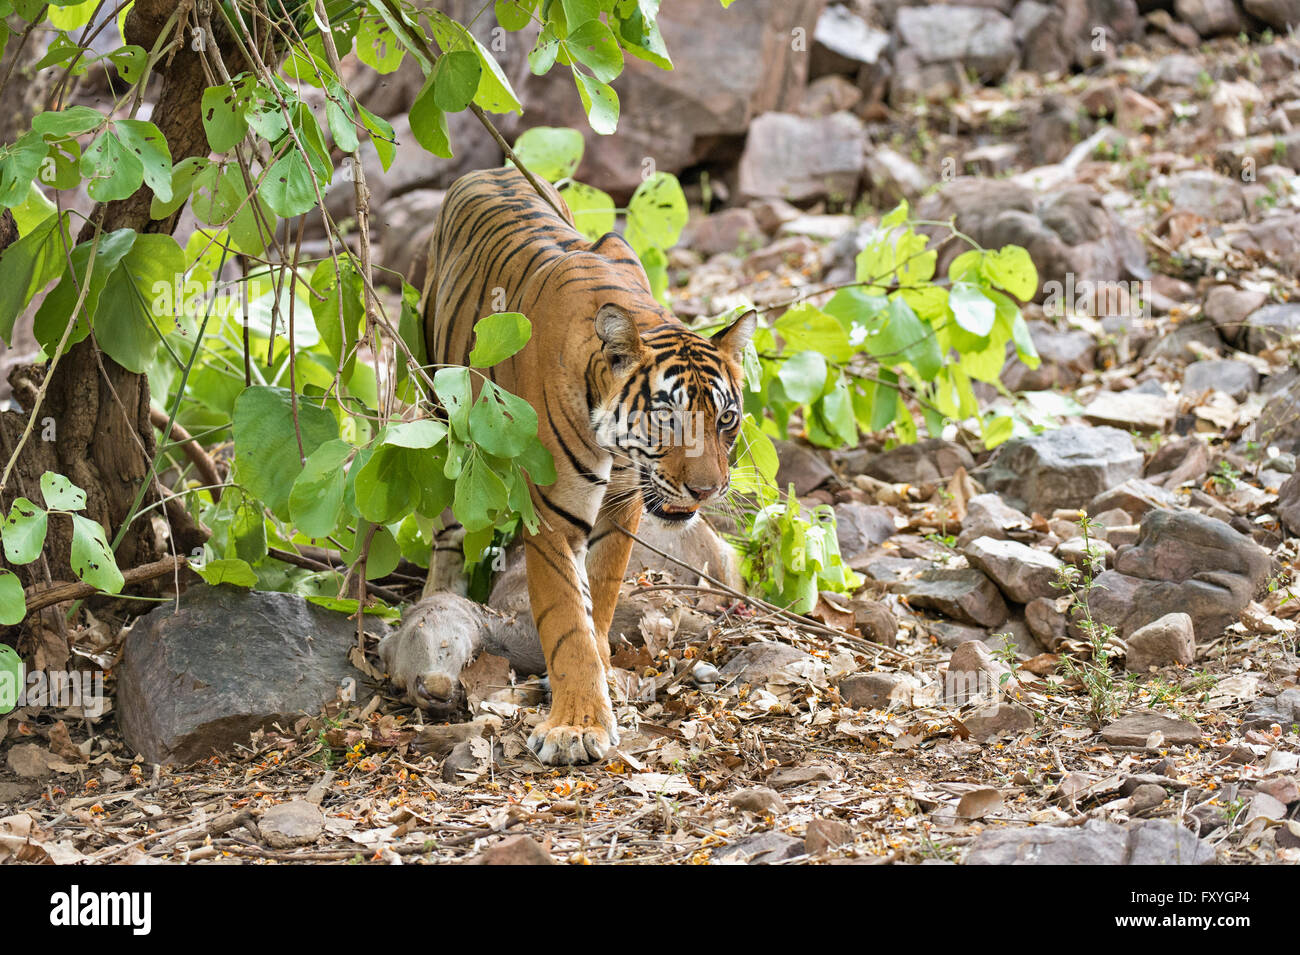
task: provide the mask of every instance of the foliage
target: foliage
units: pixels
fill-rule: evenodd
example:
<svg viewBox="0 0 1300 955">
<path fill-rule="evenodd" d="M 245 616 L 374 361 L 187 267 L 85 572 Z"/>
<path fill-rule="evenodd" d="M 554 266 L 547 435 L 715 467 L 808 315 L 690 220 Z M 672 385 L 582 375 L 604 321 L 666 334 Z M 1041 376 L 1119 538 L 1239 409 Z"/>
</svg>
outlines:
<svg viewBox="0 0 1300 955">
<path fill-rule="evenodd" d="M 668 283 L 666 250 L 676 244 L 688 219 L 687 201 L 676 176 L 665 172 L 649 172 L 635 190 L 626 209 L 619 210 L 610 196 L 601 190 L 571 179 L 581 161 L 585 146 L 582 136 L 570 128 L 537 127 L 523 133 L 515 145 L 515 153 L 523 165 L 538 175 L 560 186 L 559 191 L 573 215 L 576 228 L 594 242 L 614 229 L 619 212 L 625 215 L 624 236 L 645 266 L 653 294 L 666 304 Z"/>
<path fill-rule="evenodd" d="M 790 485 L 785 502 L 766 505 L 753 515 L 743 546 L 745 553 L 742 570 L 746 578 L 756 583 L 764 597 L 770 601 L 798 613 L 806 613 L 814 609 L 819 591 L 852 592 L 863 584 L 863 579 L 843 564 L 835 531 L 834 509 L 827 505 L 817 505 L 806 515 Z"/>
<path fill-rule="evenodd" d="M 756 363 L 747 368 L 750 384 L 745 403 L 771 436 L 787 437 L 797 411 L 809 441 L 824 447 L 856 446 L 860 433 L 880 432 L 892 427 L 899 442 L 911 443 L 919 433 L 907 396 L 920 406 L 927 430 L 937 436 L 948 421 L 975 421 L 988 448 L 1011 438 L 1016 424 L 1009 415 L 982 415 L 971 382 L 981 380 L 997 387 L 1009 341 L 1026 364 L 1036 368 L 1039 360 L 1016 301 L 1030 299 L 1038 287 L 1036 270 L 1026 250 L 1011 245 L 995 251 L 973 248 L 954 258 L 944 284 L 934 278 L 938 250 L 908 220 L 908 206 L 904 202 L 883 218 L 876 234 L 856 258 L 856 282 L 836 291 L 824 306 L 799 301 L 755 335 Z"/>
<path fill-rule="evenodd" d="M 72 522 L 71 565 L 79 580 L 105 593 L 118 593 L 125 584 L 102 526 L 79 513 L 86 508 L 86 493 L 62 475 L 47 471 L 41 476 L 40 487 L 44 507 L 24 497 L 17 497 L 0 527 L 0 540 L 6 561 L 13 565 L 27 565 L 39 559 L 44 548 L 50 517 L 55 516 L 68 519 Z M 21 622 L 27 614 L 25 595 L 18 577 L 12 571 L 0 569 L 0 624 L 9 625 Z"/>
<path fill-rule="evenodd" d="M 439 517 L 448 507 L 467 531 L 464 548 L 471 561 L 502 535 L 535 523 L 526 485 L 554 480 L 553 463 L 536 438 L 536 411 L 485 379 L 483 371 L 524 347 L 532 332 L 529 316 L 501 311 L 479 320 L 470 367 L 427 366 L 417 290 L 392 275 L 398 301 L 385 301 L 367 250 L 368 213 L 359 188 L 352 220 L 337 220 L 322 202 L 331 184 L 363 178 L 370 153 L 387 170 L 396 158 L 393 126 L 354 97 L 338 65 L 352 51 L 367 68 L 386 75 L 411 56 L 426 77 L 409 114 L 414 138 L 438 157 L 455 152 L 447 116 L 467 109 L 482 117 L 523 111 L 502 67 L 466 23 L 402 0 L 291 2 L 275 7 L 276 56 L 247 58 L 231 49 L 229 72 L 193 8 L 179 5 L 150 50 L 130 43 L 103 54 L 75 34 L 94 14 L 96 3 L 47 6 L 25 0 L 0 0 L 0 11 L 36 24 L 53 38 L 38 68 L 73 78 L 103 60 L 114 101 L 104 109 L 51 104 L 14 143 L 0 147 L 0 205 L 13 211 L 21 237 L 0 256 L 0 337 L 10 338 L 16 317 L 48 290 L 34 317 L 37 338 L 52 363 L 88 337 L 123 368 L 147 375 L 155 407 L 233 463 L 223 487 L 204 486 L 178 444 L 163 441 L 152 466 L 212 537 L 194 562 L 208 581 L 298 592 L 338 609 L 356 609 L 354 579 L 385 577 L 404 559 L 424 566 Z M 746 411 L 732 487 L 754 508 L 746 561 L 761 589 L 804 602 L 817 588 L 850 589 L 857 578 L 841 566 L 828 512 L 803 517 L 793 499 L 776 505 L 776 455 L 770 440 L 801 422 L 810 440 L 825 447 L 857 443 L 859 432 L 892 429 L 900 441 L 917 437 L 909 405 L 919 405 L 931 433 L 950 421 L 977 420 L 990 447 L 1012 433 L 1009 417 L 980 417 L 970 382 L 995 381 L 1008 340 L 1030 364 L 1037 360 L 1014 300 L 1031 296 L 1037 279 L 1023 249 L 971 250 L 953 262 L 946 285 L 933 277 L 936 254 L 899 207 L 858 259 L 858 282 L 819 307 L 804 301 L 761 329 L 746 362 Z M 653 0 L 495 0 L 496 19 L 507 32 L 540 27 L 527 61 L 535 75 L 566 67 L 593 131 L 609 135 L 618 127 L 619 103 L 612 86 L 629 55 L 671 70 Z M 655 296 L 668 302 L 667 254 L 688 219 L 686 199 L 674 175 L 650 169 L 623 209 L 601 190 L 575 180 L 585 143 L 577 130 L 542 128 L 526 131 L 514 145 L 519 164 L 556 185 L 582 232 L 593 240 L 619 227 L 645 267 Z M 213 79 L 200 101 L 206 155 L 173 157 L 165 117 L 138 118 L 144 88 L 182 46 L 202 52 Z M 182 245 L 168 235 L 126 228 L 107 231 L 55 206 L 50 196 L 84 186 L 96 201 L 113 201 L 150 189 L 150 217 L 164 221 L 188 205 L 199 227 Z M 237 1 L 214 5 L 212 14 L 243 50 L 256 46 L 248 22 L 272 23 L 264 6 Z M 302 569 L 274 556 L 314 542 L 337 554 L 355 573 Z M 88 581 L 112 591 L 111 560 L 84 543 L 96 535 L 73 520 L 83 539 L 72 555 Z M 323 216 L 329 250 L 315 259 L 301 255 L 303 215 Z"/>
</svg>

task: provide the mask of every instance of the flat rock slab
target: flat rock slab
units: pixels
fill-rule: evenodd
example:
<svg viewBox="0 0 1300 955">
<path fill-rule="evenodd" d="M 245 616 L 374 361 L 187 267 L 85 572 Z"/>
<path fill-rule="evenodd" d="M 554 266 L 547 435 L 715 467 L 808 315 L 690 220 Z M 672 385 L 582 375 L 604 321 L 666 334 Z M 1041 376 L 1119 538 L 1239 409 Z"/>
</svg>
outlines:
<svg viewBox="0 0 1300 955">
<path fill-rule="evenodd" d="M 1028 513 L 1035 511 L 1047 515 L 1061 508 L 1078 508 L 1088 504 L 1097 494 L 1142 475 L 1143 457 L 1127 432 L 1110 427 L 1069 426 L 1022 439 L 1014 439 L 1000 446 L 983 480 L 986 487 L 1003 495 L 1006 504 Z"/>
<path fill-rule="evenodd" d="M 1081 826 L 1064 828 L 1039 826 L 1024 829 L 991 829 L 983 831 L 972 845 L 965 861 L 969 865 L 1193 865 L 1209 864 L 1215 861 L 1215 851 L 1188 830 L 1174 823 L 1157 820 L 1142 820 L 1126 826 L 1094 819 Z"/>
<path fill-rule="evenodd" d="M 275 805 L 269 808 L 258 822 L 259 830 L 265 842 L 272 847 L 282 849 L 309 845 L 315 842 L 322 832 L 324 820 L 321 810 L 310 802 L 300 799 Z"/>
<path fill-rule="evenodd" d="M 1199 727 L 1191 723 L 1151 711 L 1130 713 L 1102 728 L 1100 735 L 1105 742 L 1113 745 L 1144 746 L 1153 733 L 1161 733 L 1165 745 L 1186 745 L 1201 742 L 1203 734 Z"/>
<path fill-rule="evenodd" d="M 783 861 L 805 854 L 804 841 L 788 834 L 775 831 L 769 831 L 748 837 L 722 850 L 718 857 L 719 861 L 734 864 L 769 864 Z"/>
<path fill-rule="evenodd" d="M 1007 618 L 1008 612 L 1005 602 L 996 585 L 981 571 L 971 568 L 927 570 L 915 579 L 903 581 L 891 585 L 890 589 L 905 596 L 911 606 L 936 610 L 958 621 L 986 627 L 998 626 Z"/>
<path fill-rule="evenodd" d="M 348 662 L 348 652 L 356 641 L 356 624 L 343 615 L 325 610 L 296 595 L 250 591 L 232 587 L 194 586 L 180 597 L 180 606 L 167 602 L 136 621 L 127 632 L 122 660 L 117 670 L 116 710 L 123 737 L 131 749 L 153 763 L 187 763 L 246 742 L 250 733 L 273 722 L 290 723 L 304 714 L 316 714 L 345 690 L 356 692 L 365 677 Z"/>
<path fill-rule="evenodd" d="M 821 668 L 821 664 L 809 654 L 785 644 L 775 643 L 756 643 L 743 648 L 723 666 L 719 673 L 720 682 L 758 685 L 770 682 L 799 682 Z"/>
<path fill-rule="evenodd" d="M 1063 562 L 1046 552 L 1015 541 L 981 537 L 972 541 L 963 548 L 963 553 L 970 564 L 990 577 L 1007 597 L 1018 603 L 1027 603 L 1039 597 L 1056 597 L 1062 592 L 1053 586 L 1057 578 Z"/>
<path fill-rule="evenodd" d="M 472 865 L 552 865 L 556 864 L 548 851 L 528 836 L 520 835 L 505 839 L 468 860 L 465 864 Z"/>
</svg>

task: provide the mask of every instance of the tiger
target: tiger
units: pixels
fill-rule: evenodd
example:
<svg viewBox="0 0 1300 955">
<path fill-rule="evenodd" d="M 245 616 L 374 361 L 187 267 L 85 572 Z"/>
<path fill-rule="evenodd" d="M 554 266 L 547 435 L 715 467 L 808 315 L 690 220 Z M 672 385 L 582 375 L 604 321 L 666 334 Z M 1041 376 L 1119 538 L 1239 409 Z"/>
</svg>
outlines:
<svg viewBox="0 0 1300 955">
<path fill-rule="evenodd" d="M 640 260 L 623 237 L 612 231 L 592 241 L 575 229 L 573 216 L 557 190 L 544 181 L 536 188 L 512 165 L 463 175 L 447 191 L 427 251 L 427 271 L 419 305 L 430 362 L 468 366 L 476 321 L 492 312 L 520 312 L 530 320 L 533 334 L 524 349 L 484 372 L 492 382 L 529 402 L 538 415 L 538 437 L 555 461 L 556 481 L 544 486 L 529 484 L 539 529 L 523 535 L 528 594 L 552 689 L 550 711 L 530 735 L 528 745 L 544 764 L 568 765 L 601 760 L 620 740 L 607 683 L 610 669 L 609 629 L 634 542 L 620 527 L 635 534 L 643 516 L 683 528 L 705 507 L 723 499 L 730 487 L 729 455 L 742 425 L 743 355 L 757 324 L 753 309 L 708 338 L 689 329 L 656 300 Z"/>
</svg>

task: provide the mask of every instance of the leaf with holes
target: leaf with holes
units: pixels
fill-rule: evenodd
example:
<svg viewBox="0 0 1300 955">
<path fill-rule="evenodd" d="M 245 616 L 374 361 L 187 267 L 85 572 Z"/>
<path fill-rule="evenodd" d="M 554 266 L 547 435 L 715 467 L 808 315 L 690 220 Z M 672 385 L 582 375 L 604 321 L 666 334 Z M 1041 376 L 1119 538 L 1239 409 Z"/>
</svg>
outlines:
<svg viewBox="0 0 1300 955">
<path fill-rule="evenodd" d="M 74 511 L 84 510 L 86 504 L 86 494 L 82 489 L 76 486 L 65 476 L 51 471 L 45 471 L 40 478 L 41 492 L 47 508 L 51 510 Z"/>
<path fill-rule="evenodd" d="M 95 521 L 78 514 L 70 514 L 73 525 L 73 535 L 70 560 L 73 571 L 80 580 L 108 593 L 119 593 L 125 582 L 106 537 L 103 527 Z"/>
<path fill-rule="evenodd" d="M 4 521 L 3 531 L 0 535 L 6 560 L 16 565 L 31 563 L 40 556 L 47 533 L 48 519 L 47 512 L 26 498 L 18 497 Z"/>
<path fill-rule="evenodd" d="M 657 172 L 642 182 L 635 191 L 629 203 L 626 239 L 639 254 L 649 247 L 668 249 L 676 244 L 689 217 L 689 211 L 684 194 L 676 177 L 667 173 Z"/>
<path fill-rule="evenodd" d="M 490 454 L 509 459 L 521 453 L 537 432 L 537 413 L 528 402 L 487 381 L 483 387 L 469 414 L 469 426 L 471 439 Z"/>
<path fill-rule="evenodd" d="M 611 196 L 600 189 L 581 183 L 571 182 L 559 191 L 573 216 L 575 228 L 593 242 L 615 229 L 616 208 Z"/>
<path fill-rule="evenodd" d="M 582 105 L 592 129 L 600 135 L 612 135 L 617 129 L 619 110 L 619 99 L 613 88 L 595 78 L 582 73 L 575 68 L 573 73 Z"/>
</svg>

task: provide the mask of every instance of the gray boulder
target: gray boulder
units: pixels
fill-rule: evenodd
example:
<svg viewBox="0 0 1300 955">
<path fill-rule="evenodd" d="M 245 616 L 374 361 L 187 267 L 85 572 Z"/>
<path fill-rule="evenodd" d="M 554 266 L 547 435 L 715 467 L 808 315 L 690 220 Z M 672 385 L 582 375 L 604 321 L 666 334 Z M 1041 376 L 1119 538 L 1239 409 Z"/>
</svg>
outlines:
<svg viewBox="0 0 1300 955">
<path fill-rule="evenodd" d="M 1214 863 L 1215 850 L 1182 826 L 1162 820 L 1143 820 L 1124 825 L 1093 819 L 1078 827 L 1035 826 L 1028 828 L 987 829 L 976 838 L 965 860 L 967 865 L 1196 865 Z"/>
<path fill-rule="evenodd" d="M 755 118 L 750 125 L 738 172 L 739 191 L 744 198 L 778 198 L 796 203 L 827 199 L 843 202 L 855 199 L 863 168 L 866 143 L 863 122 L 849 112 L 839 112 L 825 117 L 808 117 L 787 113 L 767 113 Z"/>
<path fill-rule="evenodd" d="M 348 653 L 357 641 L 356 624 L 343 615 L 317 607 L 298 595 L 249 591 L 231 587 L 194 586 L 181 596 L 179 606 L 167 602 L 136 621 L 127 631 L 122 660 L 117 669 L 116 711 L 123 737 L 131 749 L 153 763 L 187 763 L 247 742 L 249 734 L 274 722 L 289 724 L 304 715 L 317 715 L 323 707 L 350 692 L 357 699 L 364 676 L 348 662 Z"/>
<path fill-rule="evenodd" d="M 1223 522 L 1195 511 L 1152 510 L 1143 518 L 1136 545 L 1118 548 L 1113 570 L 1097 576 L 1089 599 L 1094 619 L 1116 627 L 1122 637 L 1128 637 L 1143 626 L 1171 613 L 1187 613 L 1193 620 L 1197 639 L 1202 642 L 1218 637 L 1263 586 L 1271 570 L 1271 560 L 1264 548 Z"/>
<path fill-rule="evenodd" d="M 1047 515 L 1060 508 L 1080 508 L 1098 494 L 1142 474 L 1143 456 L 1135 447 L 1130 434 L 1111 427 L 1071 426 L 1009 441 L 999 448 L 984 477 L 985 487 L 1001 494 L 1009 505 L 1028 513 L 1035 511 Z"/>
<path fill-rule="evenodd" d="M 964 70 L 975 72 L 984 82 L 1000 80 L 1015 63 L 1018 52 L 1015 40 L 1015 26 L 1006 15 L 982 6 L 935 5 L 905 7 L 898 10 L 895 25 L 901 42 L 911 48 L 923 63 L 957 62 Z"/>
</svg>

